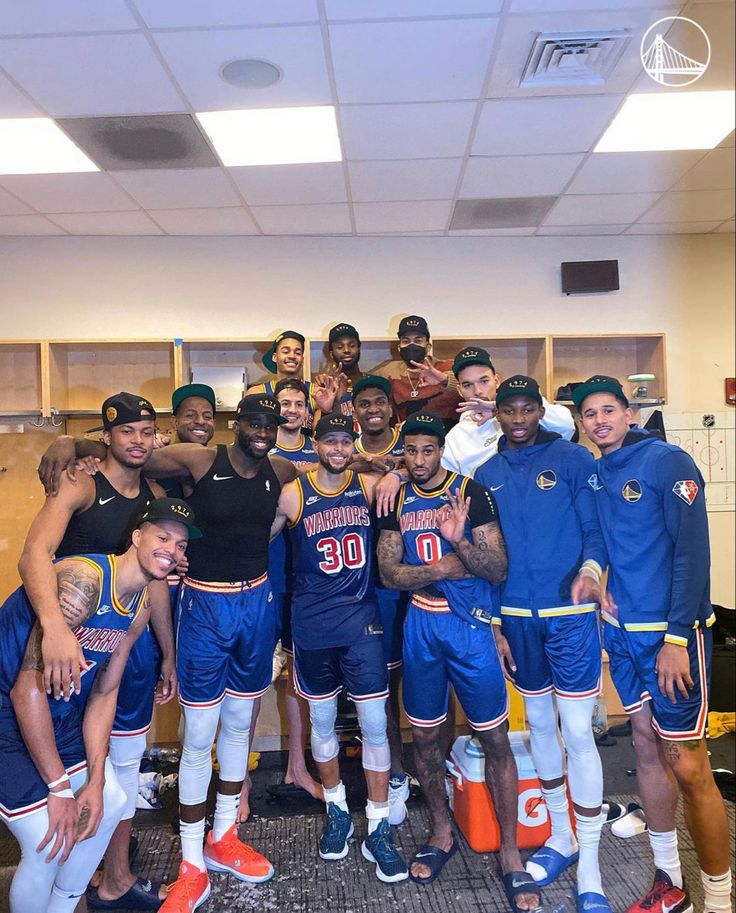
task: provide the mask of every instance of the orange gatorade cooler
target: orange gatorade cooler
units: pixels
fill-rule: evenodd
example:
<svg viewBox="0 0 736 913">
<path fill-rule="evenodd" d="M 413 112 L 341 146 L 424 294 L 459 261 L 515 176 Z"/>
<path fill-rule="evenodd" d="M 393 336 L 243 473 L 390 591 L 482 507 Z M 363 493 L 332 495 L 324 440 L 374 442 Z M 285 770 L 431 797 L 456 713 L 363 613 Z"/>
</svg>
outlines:
<svg viewBox="0 0 736 913">
<path fill-rule="evenodd" d="M 491 796 L 485 782 L 484 755 L 480 744 L 469 736 L 461 736 L 455 740 L 447 766 L 451 778 L 450 803 L 456 822 L 472 849 L 478 852 L 494 852 L 500 849 L 500 831 Z M 536 848 L 542 845 L 551 833 L 550 820 L 535 767 L 529 749 L 529 735 L 527 731 L 509 732 L 509 738 L 518 770 L 519 786 L 517 839 L 519 848 Z"/>
</svg>

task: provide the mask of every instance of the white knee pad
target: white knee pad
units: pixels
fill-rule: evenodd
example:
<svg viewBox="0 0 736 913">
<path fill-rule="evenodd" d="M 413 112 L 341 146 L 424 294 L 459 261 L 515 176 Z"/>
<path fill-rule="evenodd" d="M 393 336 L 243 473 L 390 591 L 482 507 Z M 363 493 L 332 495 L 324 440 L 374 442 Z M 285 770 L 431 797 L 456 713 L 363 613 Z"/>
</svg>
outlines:
<svg viewBox="0 0 736 913">
<path fill-rule="evenodd" d="M 391 766 L 390 751 L 387 735 L 386 698 L 355 702 L 363 742 L 362 749 L 362 762 L 364 769 L 379 772 L 389 771 Z"/>
<path fill-rule="evenodd" d="M 250 727 L 254 703 L 254 699 L 237 698 L 227 695 L 220 706 L 220 730 L 217 742 L 217 753 L 220 781 L 237 782 L 244 780 L 247 771 Z"/>
<path fill-rule="evenodd" d="M 533 758 L 540 780 L 551 781 L 563 776 L 564 770 L 564 762 L 557 721 L 557 709 L 554 694 L 551 692 L 543 695 L 524 696 L 526 714 L 530 729 L 530 739 Z"/>
<path fill-rule="evenodd" d="M 568 765 L 568 783 L 573 802 L 584 808 L 596 808 L 601 804 L 603 792 L 603 778 L 601 761 L 595 742 L 592 726 L 592 714 L 596 698 L 594 697 L 579 699 L 558 699 L 561 727 L 567 753 Z"/>
<path fill-rule="evenodd" d="M 335 729 L 335 725 L 337 714 L 337 696 L 327 700 L 321 701 L 309 701 L 309 707 L 311 726 L 311 747 L 314 760 L 319 763 L 329 762 L 339 754 L 339 744 Z"/>
<path fill-rule="evenodd" d="M 182 804 L 195 805 L 205 802 L 212 773 L 211 753 L 215 738 L 220 714 L 220 706 L 194 708 L 182 705 L 184 721 L 184 737 L 179 776 L 179 796 Z"/>
<path fill-rule="evenodd" d="M 138 791 L 140 762 L 146 747 L 146 734 L 140 734 L 133 736 L 112 736 L 110 740 L 109 751 L 110 760 L 119 784 L 127 797 L 121 820 L 129 820 L 135 815 Z"/>
</svg>

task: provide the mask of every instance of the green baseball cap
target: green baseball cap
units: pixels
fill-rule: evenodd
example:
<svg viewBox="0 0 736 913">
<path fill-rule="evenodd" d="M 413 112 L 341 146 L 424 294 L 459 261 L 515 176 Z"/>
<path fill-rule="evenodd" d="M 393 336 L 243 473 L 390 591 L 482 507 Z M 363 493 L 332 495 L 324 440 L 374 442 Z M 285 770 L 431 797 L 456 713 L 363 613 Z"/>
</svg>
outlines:
<svg viewBox="0 0 736 913">
<path fill-rule="evenodd" d="M 459 352 L 455 356 L 452 368 L 453 373 L 457 379 L 460 372 L 466 367 L 473 365 L 480 365 L 488 367 L 495 373 L 494 367 L 488 351 L 481 347 L 473 346 L 467 346 Z"/>
<path fill-rule="evenodd" d="M 208 385 L 199 383 L 190 383 L 179 387 L 175 389 L 172 395 L 172 412 L 175 414 L 182 402 L 189 397 L 201 397 L 210 403 L 215 413 L 216 411 L 216 395 L 214 389 Z"/>
<path fill-rule="evenodd" d="M 352 394 L 353 402 L 359 394 L 364 390 L 368 388 L 376 388 L 381 390 L 386 396 L 390 398 L 392 393 L 392 387 L 390 381 L 386 378 L 375 375 L 364 375 L 353 385 Z"/>
<path fill-rule="evenodd" d="M 501 382 L 497 389 L 495 400 L 497 406 L 504 400 L 516 396 L 526 396 L 536 401 L 539 405 L 543 404 L 542 396 L 537 381 L 530 377 L 522 375 L 515 375 Z"/>
<path fill-rule="evenodd" d="M 418 412 L 410 415 L 404 423 L 401 430 L 402 440 L 408 435 L 417 434 L 437 436 L 441 444 L 444 443 L 446 434 L 443 421 L 439 416 L 429 412 Z"/>
<path fill-rule="evenodd" d="M 279 344 L 285 339 L 293 339 L 299 342 L 303 349 L 305 344 L 305 337 L 301 334 L 293 330 L 288 330 L 279 334 L 274 341 L 272 345 L 263 356 L 262 363 L 267 370 L 272 373 L 276 373 L 277 369 L 274 356 Z"/>
<path fill-rule="evenodd" d="M 588 396 L 598 393 L 610 393 L 618 399 L 628 408 L 629 402 L 624 392 L 620 381 L 616 378 L 604 375 L 593 375 L 584 382 L 574 387 L 571 392 L 572 399 L 579 411 L 583 402 Z"/>
</svg>

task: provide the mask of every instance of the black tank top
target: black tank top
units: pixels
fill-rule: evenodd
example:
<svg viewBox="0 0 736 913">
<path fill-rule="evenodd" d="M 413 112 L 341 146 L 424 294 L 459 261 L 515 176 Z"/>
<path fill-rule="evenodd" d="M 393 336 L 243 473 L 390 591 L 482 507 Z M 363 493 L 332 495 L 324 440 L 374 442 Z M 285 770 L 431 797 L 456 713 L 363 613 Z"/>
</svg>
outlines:
<svg viewBox="0 0 736 913">
<path fill-rule="evenodd" d="M 264 574 L 267 570 L 270 529 L 275 517 L 281 486 L 269 459 L 263 459 L 256 476 L 250 479 L 243 478 L 234 469 L 229 459 L 226 445 L 220 443 L 212 467 L 198 482 L 190 496 L 186 498 L 195 513 L 197 526 L 202 530 L 203 536 L 190 542 L 187 551 L 189 562 L 189 576 L 198 580 L 228 582 L 252 580 Z"/>
<path fill-rule="evenodd" d="M 56 553 L 57 558 L 90 553 L 120 553 L 126 546 L 126 541 L 141 510 L 155 498 L 145 478 L 141 477 L 139 494 L 134 498 L 125 497 L 116 490 L 102 473 L 98 472 L 93 478 L 95 485 L 95 501 L 89 508 L 72 516 Z"/>
</svg>

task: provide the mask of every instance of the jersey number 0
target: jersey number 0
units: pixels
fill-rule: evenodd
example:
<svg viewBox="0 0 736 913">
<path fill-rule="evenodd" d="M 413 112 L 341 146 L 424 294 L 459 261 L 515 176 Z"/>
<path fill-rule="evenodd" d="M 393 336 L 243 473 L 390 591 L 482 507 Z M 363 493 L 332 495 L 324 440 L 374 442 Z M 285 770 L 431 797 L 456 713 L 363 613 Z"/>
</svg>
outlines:
<svg viewBox="0 0 736 913">
<path fill-rule="evenodd" d="M 317 541 L 316 547 L 325 559 L 319 563 L 320 570 L 327 574 L 337 574 L 345 568 L 353 570 L 363 567 L 366 562 L 365 552 L 362 538 L 356 533 L 348 533 L 340 540 L 334 537 L 325 537 Z"/>
</svg>

